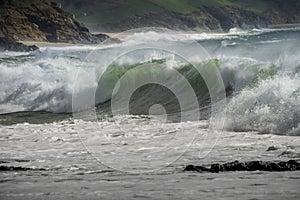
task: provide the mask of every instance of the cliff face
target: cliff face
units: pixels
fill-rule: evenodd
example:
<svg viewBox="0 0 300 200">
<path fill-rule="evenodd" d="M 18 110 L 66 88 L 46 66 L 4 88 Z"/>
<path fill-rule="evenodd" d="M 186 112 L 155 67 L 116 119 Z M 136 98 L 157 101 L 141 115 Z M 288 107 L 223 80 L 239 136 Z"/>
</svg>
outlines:
<svg viewBox="0 0 300 200">
<path fill-rule="evenodd" d="M 285 24 L 300 23 L 300 0 L 208 0 L 142 0 L 100 0 L 54 0 L 62 3 L 62 8 L 74 14 L 77 19 L 82 22 L 94 31 L 121 31 L 139 27 L 156 26 L 165 27 L 178 30 L 182 30 L 227 31 L 231 28 L 235 27 L 246 28 L 262 28 L 278 24 Z"/>
<path fill-rule="evenodd" d="M 18 40 L 27 40 L 40 41 L 57 42 L 80 43 L 96 43 L 104 40 L 107 36 L 99 37 L 93 36 L 86 27 L 74 19 L 73 15 L 66 13 L 61 9 L 59 4 L 46 2 L 41 0 L 34 1 L 26 0 L 21 1 L 15 0 L 0 0 L 0 37 L 9 37 Z"/>
</svg>

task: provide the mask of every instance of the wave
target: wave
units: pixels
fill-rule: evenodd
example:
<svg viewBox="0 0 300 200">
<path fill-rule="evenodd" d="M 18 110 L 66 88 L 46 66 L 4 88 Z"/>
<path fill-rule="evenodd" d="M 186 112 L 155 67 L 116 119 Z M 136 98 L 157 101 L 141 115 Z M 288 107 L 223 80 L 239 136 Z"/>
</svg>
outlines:
<svg viewBox="0 0 300 200">
<path fill-rule="evenodd" d="M 187 34 L 179 36 L 175 34 L 150 32 L 133 34 L 123 39 L 122 43 L 96 46 L 60 47 L 48 47 L 32 53 L 20 54 L 9 52 L 1 53 L 0 60 L 0 113 L 6 113 L 22 111 L 44 111 L 58 113 L 67 113 L 72 112 L 72 97 L 74 93 L 74 83 L 77 87 L 75 93 L 84 94 L 96 90 L 95 101 L 99 109 L 103 109 L 103 104 L 111 100 L 114 88 L 120 78 L 130 71 L 129 79 L 139 82 L 149 76 L 158 81 L 162 81 L 184 94 L 186 89 L 184 85 L 187 80 L 196 95 L 201 110 L 211 104 L 209 89 L 198 71 L 204 68 L 216 67 L 219 71 L 222 78 L 228 99 L 226 129 L 237 131 L 258 131 L 262 133 L 270 133 L 299 135 L 300 119 L 299 112 L 300 86 L 299 81 L 300 63 L 299 59 L 300 53 L 296 44 L 299 40 L 299 30 L 242 32 L 238 30 L 233 30 L 228 34 L 201 34 L 195 35 Z M 132 97 L 129 105 L 132 110 L 132 114 L 148 114 L 151 105 L 161 103 L 168 113 L 180 113 L 180 108 L 177 97 L 166 88 L 153 84 L 149 84 L 136 90 Z M 137 49 L 155 43 L 165 46 L 182 45 L 182 42 L 196 39 L 209 53 L 210 57 L 205 59 L 191 47 L 186 49 L 191 55 L 193 65 L 185 60 L 165 52 L 152 49 L 141 51 L 135 51 L 132 56 L 120 58 L 111 64 L 111 61 L 122 51 Z M 145 66 L 142 72 L 138 68 Z M 203 116 L 209 118 L 209 112 Z M 80 72 L 78 80 L 78 69 Z M 92 51 L 94 56 L 90 56 Z"/>
<path fill-rule="evenodd" d="M 282 75 L 278 75 L 271 79 L 264 80 L 260 81 L 258 85 L 252 88 L 243 89 L 240 93 L 232 98 L 227 106 L 226 128 L 230 130 L 239 131 L 257 131 L 261 133 L 273 133 L 287 135 L 300 135 L 300 77 L 298 73 L 294 76 Z"/>
</svg>

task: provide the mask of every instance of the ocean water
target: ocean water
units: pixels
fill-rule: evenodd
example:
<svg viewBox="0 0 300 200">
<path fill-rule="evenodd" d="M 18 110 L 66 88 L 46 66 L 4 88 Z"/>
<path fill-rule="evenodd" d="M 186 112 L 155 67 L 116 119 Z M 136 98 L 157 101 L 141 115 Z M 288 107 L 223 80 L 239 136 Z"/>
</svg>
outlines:
<svg viewBox="0 0 300 200">
<path fill-rule="evenodd" d="M 232 29 L 228 34 L 186 34 L 163 30 L 140 30 L 135 33 L 130 32 L 118 43 L 108 42 L 95 46 L 42 47 L 39 51 L 26 53 L 8 52 L 0 52 L 0 165 L 28 168 L 32 170 L 0 171 L 0 199 L 197 199 L 201 198 L 228 199 L 299 199 L 300 172 L 245 172 L 203 173 L 183 172 L 184 167 L 189 164 L 207 165 L 238 160 L 243 161 L 260 160 L 273 161 L 294 159 L 300 161 L 300 47 L 300 29 L 264 30 L 243 31 Z M 273 147 L 271 151 L 267 151 L 268 147 Z"/>
</svg>

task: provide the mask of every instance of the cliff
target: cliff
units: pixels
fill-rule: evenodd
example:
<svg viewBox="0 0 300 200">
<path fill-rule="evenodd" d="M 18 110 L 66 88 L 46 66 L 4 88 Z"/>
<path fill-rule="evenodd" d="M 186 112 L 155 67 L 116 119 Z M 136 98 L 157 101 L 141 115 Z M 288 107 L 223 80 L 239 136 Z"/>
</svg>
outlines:
<svg viewBox="0 0 300 200">
<path fill-rule="evenodd" d="M 280 24 L 295 24 L 300 23 L 300 0 L 232 0 L 142 0 L 58 0 L 54 0 L 61 3 L 63 9 L 74 14 L 75 18 L 83 23 L 94 31 L 122 31 L 134 28 L 152 26 L 166 27 L 171 29 L 182 30 L 224 31 L 228 31 L 230 28 L 237 27 L 246 29 L 249 28 L 263 28 Z"/>
<path fill-rule="evenodd" d="M 86 27 L 76 20 L 72 14 L 69 14 L 61 9 L 59 4 L 47 2 L 42 0 L 33 1 L 29 0 L 0 0 L 0 37 L 4 38 L 8 38 L 16 40 L 29 40 L 36 41 L 57 42 L 80 43 L 97 43 L 102 41 L 109 36 L 103 35 L 101 37 L 93 36 Z"/>
</svg>

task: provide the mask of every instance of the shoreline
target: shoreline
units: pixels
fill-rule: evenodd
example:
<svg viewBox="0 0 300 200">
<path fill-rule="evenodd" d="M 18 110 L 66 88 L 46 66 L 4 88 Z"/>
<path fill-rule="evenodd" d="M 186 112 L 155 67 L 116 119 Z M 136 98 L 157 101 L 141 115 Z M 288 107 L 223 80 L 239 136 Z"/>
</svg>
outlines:
<svg viewBox="0 0 300 200">
<path fill-rule="evenodd" d="M 268 28 L 274 29 L 278 29 L 291 28 L 299 28 L 300 27 L 300 23 L 297 23 L 293 24 L 278 24 L 268 25 Z"/>
<path fill-rule="evenodd" d="M 55 47 L 72 46 L 83 46 L 86 44 L 79 44 L 81 43 L 77 44 L 70 43 L 56 42 L 58 43 L 54 42 L 49 42 L 33 41 L 17 41 L 24 44 L 28 46 L 34 45 L 40 48 L 43 47 L 50 47 L 48 46 Z"/>
<path fill-rule="evenodd" d="M 40 48 L 43 47 L 53 47 L 72 46 L 84 46 L 88 44 L 76 43 L 58 42 L 36 41 L 32 41 L 26 40 L 23 41 L 21 40 L 17 42 L 19 42 L 24 44 L 28 46 L 34 45 Z M 123 39 L 129 36 L 129 32 L 123 31 L 125 32 L 92 32 L 93 36 L 95 34 L 104 34 L 109 36 L 110 38 Z M 300 23 L 298 24 L 280 24 L 268 25 L 267 28 L 272 29 L 277 29 L 296 28 L 300 28 Z M 193 31 L 175 31 L 176 32 L 184 34 L 199 34 L 199 32 Z M 223 33 L 215 32 L 213 32 L 209 32 L 209 34 L 229 34 L 225 32 Z M 95 46 L 99 44 L 97 44 L 89 44 L 91 46 Z M 207 33 L 205 32 L 200 32 L 203 33 Z"/>
<path fill-rule="evenodd" d="M 25 45 L 29 46 L 34 45 L 40 48 L 43 47 L 55 47 L 72 46 L 85 46 L 87 45 L 92 46 L 96 46 L 99 44 L 90 44 L 76 43 L 58 42 L 39 41 L 29 40 L 20 40 L 16 42 L 19 42 Z M 122 35 L 119 33 L 112 33 L 96 32 L 92 32 L 93 35 L 98 34 L 103 34 L 107 35 L 111 38 L 122 39 L 129 35 Z"/>
</svg>

